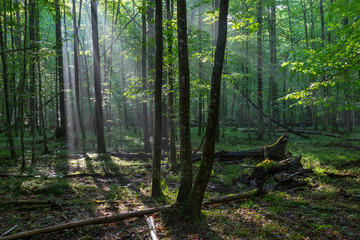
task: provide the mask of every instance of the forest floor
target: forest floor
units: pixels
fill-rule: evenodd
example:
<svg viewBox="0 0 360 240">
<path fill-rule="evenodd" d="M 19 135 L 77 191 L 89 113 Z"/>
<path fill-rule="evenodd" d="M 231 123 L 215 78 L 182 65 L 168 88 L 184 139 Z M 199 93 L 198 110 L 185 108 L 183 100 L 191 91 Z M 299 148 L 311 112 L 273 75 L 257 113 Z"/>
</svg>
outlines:
<svg viewBox="0 0 360 240">
<path fill-rule="evenodd" d="M 164 211 L 154 214 L 157 233 L 160 239 L 360 239 L 360 152 L 345 148 L 337 139 L 313 136 L 306 140 L 291 136 L 287 149 L 297 156 L 302 155 L 302 163 L 304 167 L 313 169 L 314 173 L 298 179 L 301 184 L 281 190 L 272 188 L 280 181 L 276 175 L 267 182 L 267 194 L 245 200 L 207 206 L 203 207 L 201 223 L 184 220 L 177 212 Z M 181 176 L 166 169 L 166 158 L 163 167 L 163 190 L 167 198 L 155 200 L 150 197 L 151 167 L 151 160 L 141 153 L 135 153 L 130 155 L 117 153 L 100 155 L 89 152 L 84 154 L 68 154 L 63 150 L 49 155 L 39 156 L 35 165 L 20 177 L 19 164 L 15 164 L 6 158 L 2 150 L 0 157 L 0 235 L 16 226 L 10 234 L 102 216 L 107 216 L 174 203 L 179 182 Z M 132 218 L 126 220 L 107 224 L 86 226 L 43 235 L 34 236 L 30 239 L 149 239 L 149 232 L 144 218 Z M 241 181 L 242 177 L 251 173 L 252 168 L 245 168 L 240 165 L 256 165 L 255 161 L 247 159 L 240 163 L 230 164 L 220 163 L 215 165 L 205 198 L 246 191 L 250 186 Z M 217 147 L 218 150 L 242 150 L 261 147 L 276 140 L 276 135 L 264 142 L 255 141 L 245 144 L 246 140 L 245 133 L 229 132 Z M 193 142 L 200 142 L 200 138 L 194 135 Z M 193 171 L 196 174 L 197 162 Z"/>
</svg>

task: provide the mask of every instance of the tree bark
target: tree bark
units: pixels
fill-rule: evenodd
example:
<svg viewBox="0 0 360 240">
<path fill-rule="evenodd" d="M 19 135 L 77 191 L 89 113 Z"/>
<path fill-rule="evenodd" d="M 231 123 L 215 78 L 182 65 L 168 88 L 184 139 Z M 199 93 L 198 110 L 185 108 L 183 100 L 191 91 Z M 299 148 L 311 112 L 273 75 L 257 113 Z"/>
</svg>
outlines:
<svg viewBox="0 0 360 240">
<path fill-rule="evenodd" d="M 218 39 L 216 47 L 213 71 L 212 72 L 210 100 L 205 137 L 205 141 L 202 160 L 192 189 L 189 197 L 187 209 L 187 214 L 193 219 L 200 219 L 201 206 L 206 189 L 210 176 L 214 159 L 215 143 L 216 128 L 218 121 L 220 100 L 221 88 L 221 78 L 223 67 L 226 44 L 227 30 L 227 20 L 229 0 L 220 0 L 219 26 Z"/>
<path fill-rule="evenodd" d="M 192 161 L 191 146 L 190 123 L 190 75 L 189 70 L 187 24 L 187 15 L 186 0 L 177 0 L 178 18 L 177 22 L 178 28 L 178 51 L 179 73 L 179 103 L 180 107 L 179 112 L 180 136 L 180 153 L 181 175 L 179 191 L 177 197 L 177 203 L 182 204 L 187 201 L 191 190 L 192 182 Z"/>
<path fill-rule="evenodd" d="M 78 27 L 76 21 L 76 1 L 72 0 L 73 7 L 72 11 L 73 15 L 73 19 L 74 49 L 74 64 L 75 86 L 75 106 L 76 136 L 79 138 L 80 132 L 81 131 L 83 142 L 86 137 L 85 132 L 83 120 L 81 112 L 80 97 L 80 91 L 81 85 L 80 87 L 82 73 L 81 75 L 80 60 L 79 42 L 78 33 Z M 78 139 L 77 139 L 76 143 L 79 148 L 80 143 L 80 139 Z"/>
<path fill-rule="evenodd" d="M 24 50 L 23 55 L 23 67 L 22 80 L 20 86 L 20 97 L 21 95 L 20 107 L 19 112 L 20 110 L 20 121 L 21 125 L 20 132 L 21 152 L 22 158 L 21 168 L 21 172 L 24 172 L 26 167 L 25 151 L 24 136 L 25 129 L 24 128 L 24 104 L 25 100 L 24 91 L 26 81 L 27 65 L 27 60 L 26 56 L 27 52 L 28 51 Z M 24 16 L 25 20 L 24 27 L 25 31 L 23 41 L 23 48 L 26 49 L 27 43 L 27 1 L 25 0 L 24 3 Z"/>
<path fill-rule="evenodd" d="M 166 10 L 168 22 L 167 27 L 167 34 L 168 44 L 167 48 L 169 59 L 167 71 L 168 79 L 169 90 L 168 97 L 168 103 L 169 125 L 169 162 L 173 167 L 176 163 L 176 145 L 175 140 L 176 140 L 175 117 L 174 94 L 174 84 L 173 61 L 173 27 L 171 23 L 173 19 L 173 0 L 166 0 Z"/>
<path fill-rule="evenodd" d="M 263 139 L 264 132 L 263 119 L 261 112 L 263 112 L 263 93 L 262 80 L 263 76 L 262 69 L 262 8 L 263 8 L 262 4 L 262 0 L 258 0 L 257 7 L 257 21 L 258 25 L 257 38 L 257 52 L 258 56 L 257 63 L 257 96 L 257 104 L 259 109 L 258 114 L 258 138 L 259 140 Z"/>
<path fill-rule="evenodd" d="M 142 106 L 143 110 L 143 122 L 144 142 L 144 151 L 146 152 L 150 152 L 151 150 L 149 138 L 148 115 L 148 111 L 147 96 L 146 91 L 147 89 L 146 60 L 146 15 L 145 10 L 146 4 L 144 0 L 143 0 L 142 5 L 143 3 L 142 22 L 142 80 L 143 100 Z"/>
<path fill-rule="evenodd" d="M 163 47 L 162 24 L 162 0 L 156 0 L 155 3 L 155 24 L 156 38 L 155 36 L 156 44 L 156 76 L 154 86 L 155 113 L 154 122 L 155 120 L 154 136 L 153 159 L 152 185 L 151 192 L 151 197 L 162 197 L 163 195 L 161 187 L 161 143 L 162 109 L 162 82 L 163 54 Z"/>
<path fill-rule="evenodd" d="M 202 109 L 203 107 L 202 98 L 203 92 L 202 94 L 202 89 L 199 89 L 198 104 L 198 128 L 197 135 L 200 136 L 202 135 Z M 200 55 L 198 61 L 198 72 L 199 82 L 201 83 L 203 80 L 203 68 L 201 52 L 202 54 L 202 48 L 201 44 L 198 45 Z M 201 10 L 202 6 L 199 7 L 198 25 L 199 31 L 198 35 L 198 39 L 199 43 L 201 43 L 202 39 L 202 12 Z"/>
<path fill-rule="evenodd" d="M 102 105 L 101 82 L 100 58 L 99 42 L 98 35 L 98 28 L 97 9 L 98 1 L 91 1 L 91 12 L 92 30 L 93 48 L 94 54 L 93 52 L 94 66 L 94 75 L 95 97 L 96 130 L 97 140 L 97 153 L 106 153 L 106 150 L 104 134 L 103 114 Z"/>
<path fill-rule="evenodd" d="M 61 15 L 60 11 L 59 0 L 55 0 L 55 12 L 56 16 L 55 17 L 56 39 L 56 54 L 57 68 L 58 78 L 60 97 L 59 96 L 60 106 L 60 127 L 57 131 L 57 137 L 64 138 L 66 137 L 66 116 L 65 95 L 64 81 L 63 66 L 63 53 L 62 46 L 61 21 Z"/>
<path fill-rule="evenodd" d="M 278 86 L 276 81 L 277 71 L 277 67 L 276 65 L 277 61 L 276 40 L 276 1 L 274 0 L 271 3 L 270 12 L 271 10 L 270 17 L 270 27 L 269 25 L 270 32 L 269 36 L 270 54 L 270 77 L 269 81 L 270 85 L 270 109 L 272 117 L 278 121 L 279 121 L 279 107 L 277 102 L 278 94 Z"/>
<path fill-rule="evenodd" d="M 16 152 L 15 148 L 14 139 L 12 133 L 11 117 L 10 110 L 9 88 L 7 70 L 7 61 L 6 56 L 5 54 L 1 54 L 1 58 L 3 71 L 2 73 L 4 89 L 5 110 L 5 114 L 6 122 L 5 120 L 7 131 L 7 135 L 10 147 L 10 152 L 12 160 L 16 160 Z M 6 48 L 4 41 L 2 24 L 1 17 L 0 18 L 0 46 L 1 52 L 5 52 Z M 5 7 L 4 10 L 5 12 Z"/>
</svg>

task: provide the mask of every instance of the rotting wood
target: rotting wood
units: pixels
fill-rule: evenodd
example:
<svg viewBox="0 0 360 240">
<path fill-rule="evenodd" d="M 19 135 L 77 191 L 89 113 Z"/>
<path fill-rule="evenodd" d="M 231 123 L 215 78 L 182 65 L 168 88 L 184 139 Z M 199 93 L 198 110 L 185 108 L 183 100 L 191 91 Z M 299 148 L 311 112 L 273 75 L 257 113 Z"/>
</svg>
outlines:
<svg viewBox="0 0 360 240">
<path fill-rule="evenodd" d="M 228 195 L 215 198 L 211 198 L 204 200 L 203 205 L 208 205 L 220 203 L 223 203 L 236 200 L 246 199 L 259 193 L 259 188 L 258 190 L 257 188 L 250 191 L 240 193 L 236 194 Z"/>
<path fill-rule="evenodd" d="M 270 176 L 277 173 L 287 170 L 291 170 L 302 169 L 301 159 L 301 155 L 300 157 L 294 157 L 292 161 L 280 162 L 278 162 L 267 159 L 257 165 L 249 179 L 250 183 L 254 186 L 262 190 L 264 184 L 268 178 Z"/>
<path fill-rule="evenodd" d="M 219 161 L 219 162 L 228 161 L 237 161 L 242 160 L 246 158 L 252 158 L 256 160 L 263 160 L 265 159 L 264 154 L 264 148 L 260 148 L 256 149 L 253 149 L 244 151 L 240 151 L 228 152 L 224 150 L 223 150 L 219 152 L 215 153 L 215 159 Z M 288 133 L 284 133 L 274 144 L 267 146 L 267 150 L 270 158 L 273 160 L 282 160 L 286 158 L 287 158 L 286 151 L 286 147 L 289 137 Z M 201 160 L 201 154 L 197 154 L 193 157 L 193 161 L 197 161 Z"/>
<path fill-rule="evenodd" d="M 156 232 L 155 222 L 154 221 L 154 217 L 152 216 L 147 216 L 145 215 L 146 222 L 148 226 L 150 235 L 150 238 L 153 240 L 159 240 L 159 238 Z"/>
</svg>

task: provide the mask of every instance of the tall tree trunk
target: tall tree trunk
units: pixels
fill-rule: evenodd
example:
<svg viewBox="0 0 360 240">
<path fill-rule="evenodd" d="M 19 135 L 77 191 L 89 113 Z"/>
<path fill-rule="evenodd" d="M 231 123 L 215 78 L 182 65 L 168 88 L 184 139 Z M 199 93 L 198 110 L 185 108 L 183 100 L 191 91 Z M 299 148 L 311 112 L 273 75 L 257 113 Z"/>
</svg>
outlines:
<svg viewBox="0 0 360 240">
<path fill-rule="evenodd" d="M 163 47 L 162 24 L 162 0 L 155 0 L 155 28 L 156 34 L 155 38 L 156 42 L 156 74 L 154 86 L 155 113 L 154 121 L 155 123 L 154 136 L 153 159 L 152 185 L 151 192 L 151 197 L 160 197 L 163 195 L 161 187 L 161 142 L 162 108 L 162 82 L 163 54 Z"/>
<path fill-rule="evenodd" d="M 11 118 L 10 109 L 9 88 L 7 70 L 7 63 L 6 54 L 1 54 L 1 58 L 3 71 L 2 73 L 4 89 L 5 111 L 5 119 L 6 117 L 5 125 L 7 129 L 7 134 L 10 147 L 10 152 L 12 160 L 16 160 L 16 153 L 14 141 L 12 133 Z M 0 19 L 0 50 L 1 52 L 5 52 L 6 48 L 4 41 L 2 24 L 1 20 L 1 16 Z M 6 8 L 4 6 L 4 13 Z M 4 3 L 5 5 L 5 0 Z M 5 34 L 4 35 L 6 38 Z"/>
<path fill-rule="evenodd" d="M 153 26 L 149 25 L 148 32 L 148 38 L 150 43 L 148 46 L 148 77 L 149 75 L 148 84 L 148 88 L 152 91 L 154 90 L 155 72 L 155 61 L 154 57 L 156 53 L 155 52 L 155 47 L 153 43 L 155 36 L 155 30 Z M 149 130 L 150 136 L 154 136 L 154 127 L 155 129 L 154 120 L 154 102 L 153 98 L 149 98 L 149 109 L 150 125 Z M 153 4 L 156 0 L 150 0 L 148 1 L 147 14 L 147 19 L 149 22 L 153 22 L 154 16 L 154 11 Z"/>
<path fill-rule="evenodd" d="M 121 63 L 122 71 L 121 69 L 122 78 L 121 76 L 122 84 L 122 96 L 123 114 L 123 118 L 124 124 L 126 129 L 129 129 L 129 123 L 127 107 L 127 102 L 125 93 L 126 87 L 126 78 L 125 74 L 124 57 L 124 53 L 125 55 L 124 51 L 121 57 Z"/>
<path fill-rule="evenodd" d="M 35 102 L 36 94 L 36 77 L 35 73 L 36 65 L 36 59 L 35 55 L 37 50 L 33 50 L 33 52 L 31 55 L 30 79 L 30 109 L 31 113 L 30 120 L 29 119 L 31 133 L 32 137 L 31 160 L 32 167 L 35 163 L 35 140 L 36 114 L 36 110 L 35 112 L 36 106 Z M 29 0 L 29 26 L 30 48 L 34 48 L 37 44 L 36 43 L 35 33 L 36 29 L 35 20 L 35 1 L 33 0 Z"/>
<path fill-rule="evenodd" d="M 182 204 L 188 200 L 192 184 L 192 161 L 191 146 L 190 123 L 190 75 L 189 71 L 188 48 L 187 25 L 186 0 L 177 0 L 178 18 L 177 22 L 178 28 L 178 51 L 179 73 L 179 102 L 180 108 L 179 113 L 180 135 L 180 153 L 181 175 L 179 191 L 177 197 L 177 203 Z"/>
<path fill-rule="evenodd" d="M 38 92 L 39 98 L 38 96 L 39 102 L 39 118 L 40 122 L 41 134 L 43 137 L 43 154 L 47 154 L 49 153 L 47 141 L 46 125 L 45 122 L 46 109 L 43 105 L 42 100 L 43 100 L 42 85 L 41 64 L 39 55 L 37 55 L 36 58 L 37 67 L 38 79 Z M 36 24 L 37 28 L 36 35 L 36 39 L 40 39 L 40 33 L 39 26 L 40 16 L 39 3 L 37 0 L 37 4 L 36 8 L 37 12 L 36 17 Z"/>
<path fill-rule="evenodd" d="M 101 82 L 100 58 L 99 42 L 98 33 L 98 24 L 97 11 L 98 1 L 91 1 L 91 10 L 92 32 L 93 45 L 94 73 L 95 99 L 95 109 L 96 125 L 97 147 L 97 153 L 106 153 L 106 150 L 104 134 L 103 114 L 102 105 Z"/>
<path fill-rule="evenodd" d="M 248 96 L 250 96 L 250 86 L 251 86 L 249 74 L 249 64 L 250 60 L 249 51 L 249 33 L 248 26 L 249 28 L 249 23 L 250 22 L 246 21 L 245 28 L 245 38 L 246 36 L 245 43 L 245 58 L 246 56 L 245 63 L 245 78 L 246 84 L 245 82 L 246 87 L 245 92 L 247 95 Z M 247 138 L 248 142 L 251 142 L 250 126 L 251 126 L 250 106 L 250 105 L 248 101 L 246 101 L 246 115 L 247 115 L 246 119 L 248 130 Z M 245 9 L 247 13 L 248 11 L 248 7 L 246 3 L 245 4 Z"/>
<path fill-rule="evenodd" d="M 174 97 L 174 85 L 173 62 L 173 27 L 171 23 L 173 19 L 173 0 L 166 0 L 166 9 L 168 22 L 167 27 L 167 46 L 168 62 L 167 66 L 168 66 L 167 70 L 169 90 L 168 97 L 168 102 L 169 124 L 169 161 L 172 166 L 174 166 L 176 162 L 176 146 L 175 142 L 176 138 L 175 128 Z"/>
<path fill-rule="evenodd" d="M 24 93 L 26 80 L 27 66 L 27 60 L 26 56 L 27 52 L 26 50 L 27 44 L 27 0 L 25 0 L 24 3 L 24 18 L 25 20 L 24 25 L 25 33 L 24 31 L 23 48 L 25 49 L 23 52 L 23 67 L 22 80 L 20 84 L 20 94 L 21 98 L 20 107 L 19 112 L 20 110 L 20 121 L 21 125 L 20 132 L 21 152 L 22 155 L 21 172 L 24 172 L 26 167 L 25 151 L 24 136 L 25 129 L 24 128 L 24 106 L 25 98 Z"/>
<path fill-rule="evenodd" d="M 257 101 L 259 109 L 258 114 L 258 138 L 259 140 L 263 139 L 264 132 L 263 119 L 263 114 L 262 116 L 263 108 L 263 93 L 262 80 L 263 76 L 262 69 L 262 11 L 263 7 L 262 4 L 263 4 L 262 0 L 259 0 L 257 4 L 257 21 L 258 25 L 257 38 L 257 52 L 258 56 L 257 63 L 257 94 Z"/>
<path fill-rule="evenodd" d="M 271 2 L 270 12 L 271 10 L 270 17 L 270 28 L 269 26 L 270 34 L 269 40 L 270 50 L 270 76 L 269 80 L 270 84 L 270 102 L 271 108 L 269 109 L 271 113 L 272 117 L 278 121 L 279 119 L 279 107 L 277 103 L 278 95 L 278 88 L 276 80 L 277 72 L 277 65 L 276 67 L 277 62 L 276 39 L 276 2 L 277 1 L 273 0 Z"/>
<path fill-rule="evenodd" d="M 62 44 L 61 23 L 61 16 L 59 2 L 61 0 L 55 0 L 55 10 L 56 14 L 55 18 L 56 38 L 56 52 L 57 68 L 58 74 L 59 92 L 60 98 L 59 96 L 60 104 L 60 127 L 57 131 L 57 137 L 64 138 L 66 137 L 66 116 L 65 95 L 64 81 L 63 66 L 63 55 Z"/>
<path fill-rule="evenodd" d="M 218 35 L 219 21 L 217 17 L 215 15 L 214 28 L 214 46 L 216 46 L 217 42 Z M 220 116 L 218 119 L 218 123 L 216 129 L 216 133 L 215 138 L 216 142 L 220 142 Z M 219 8 L 219 0 L 215 0 L 214 5 L 214 11 L 216 12 Z"/>
<path fill-rule="evenodd" d="M 202 99 L 202 89 L 199 89 L 198 104 L 198 128 L 197 135 L 200 136 L 201 136 L 202 132 L 202 110 L 203 106 Z M 199 82 L 202 83 L 203 79 L 203 72 L 202 55 L 201 57 L 202 52 L 202 48 L 201 44 L 198 45 L 199 49 L 199 51 L 198 49 L 200 55 L 198 61 L 198 72 Z M 199 31 L 198 36 L 199 43 L 201 43 L 202 39 L 202 10 L 202 6 L 199 6 L 198 26 Z"/>
<path fill-rule="evenodd" d="M 142 1 L 143 6 L 142 15 L 142 80 L 143 100 L 142 104 L 143 112 L 143 122 L 144 142 L 144 151 L 146 152 L 150 152 L 151 150 L 149 138 L 148 117 L 148 113 L 147 96 L 146 92 L 147 88 L 146 65 L 146 30 L 147 24 L 146 26 L 145 0 Z"/>
<path fill-rule="evenodd" d="M 187 213 L 193 219 L 200 219 L 201 206 L 206 189 L 210 176 L 214 159 L 215 145 L 216 126 L 218 122 L 220 100 L 221 88 L 221 78 L 224 60 L 226 44 L 227 30 L 228 0 L 220 0 L 219 29 L 215 54 L 214 65 L 212 73 L 210 99 L 205 138 L 201 164 L 188 200 Z"/>
<path fill-rule="evenodd" d="M 77 135 L 80 135 L 80 131 L 81 131 L 83 142 L 86 137 L 85 132 L 83 120 L 81 112 L 80 95 L 80 88 L 83 87 L 79 84 L 83 81 L 81 81 L 82 72 L 81 74 L 80 61 L 79 41 L 78 34 L 78 28 L 76 20 L 76 1 L 72 0 L 73 8 L 73 20 L 74 42 L 74 62 L 75 84 L 75 119 L 77 127 L 76 126 Z M 77 144 L 79 147 L 79 140 L 78 138 Z"/>
</svg>

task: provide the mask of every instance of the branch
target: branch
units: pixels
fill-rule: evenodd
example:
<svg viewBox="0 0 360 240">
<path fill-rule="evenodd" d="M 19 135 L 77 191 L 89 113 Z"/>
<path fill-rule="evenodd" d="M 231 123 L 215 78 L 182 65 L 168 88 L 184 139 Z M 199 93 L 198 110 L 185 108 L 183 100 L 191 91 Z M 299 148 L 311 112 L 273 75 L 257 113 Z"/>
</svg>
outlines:
<svg viewBox="0 0 360 240">
<path fill-rule="evenodd" d="M 0 56 L 1 55 L 14 52 L 23 51 L 34 49 L 37 47 L 28 47 L 30 48 L 15 49 L 10 50 L 2 52 L 0 52 Z"/>
</svg>

